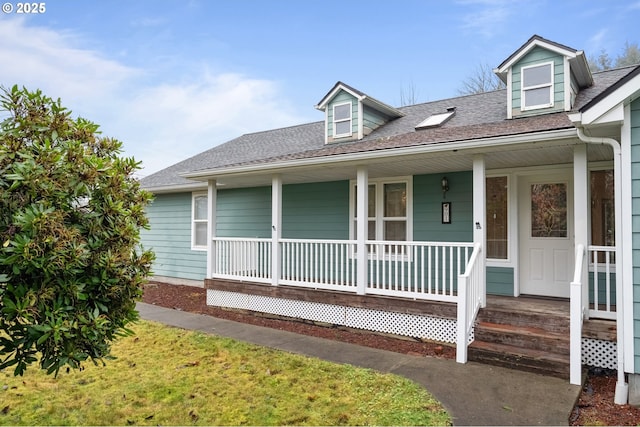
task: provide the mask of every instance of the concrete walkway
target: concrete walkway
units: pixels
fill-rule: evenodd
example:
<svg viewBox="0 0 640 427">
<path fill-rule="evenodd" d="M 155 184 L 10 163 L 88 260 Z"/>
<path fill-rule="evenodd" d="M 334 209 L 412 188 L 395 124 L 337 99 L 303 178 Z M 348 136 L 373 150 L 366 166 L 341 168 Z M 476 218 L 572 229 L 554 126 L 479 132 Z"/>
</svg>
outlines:
<svg viewBox="0 0 640 427">
<path fill-rule="evenodd" d="M 455 425 L 567 425 L 569 415 L 579 395 L 580 387 L 571 385 L 565 380 L 475 363 L 459 364 L 451 360 L 406 355 L 313 337 L 196 314 L 139 303 L 138 308 L 141 318 L 180 328 L 200 331 L 251 343 L 335 362 L 349 364 L 404 376 L 422 385 L 443 404 L 452 416 Z"/>
</svg>

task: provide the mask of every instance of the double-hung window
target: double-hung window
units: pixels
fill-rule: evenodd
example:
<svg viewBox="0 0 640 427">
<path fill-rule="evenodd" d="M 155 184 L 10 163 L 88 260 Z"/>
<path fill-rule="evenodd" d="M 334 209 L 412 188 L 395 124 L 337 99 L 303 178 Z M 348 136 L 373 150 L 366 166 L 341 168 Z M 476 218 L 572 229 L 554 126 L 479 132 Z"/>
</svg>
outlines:
<svg viewBox="0 0 640 427">
<path fill-rule="evenodd" d="M 192 196 L 192 249 L 197 250 L 207 250 L 207 229 L 208 207 L 208 198 L 206 193 L 194 193 Z"/>
<path fill-rule="evenodd" d="M 333 107 L 333 129 L 334 137 L 338 137 L 351 136 L 352 132 L 352 106 L 351 102 L 347 102 L 349 103 L 335 104 Z"/>
<path fill-rule="evenodd" d="M 553 77 L 553 70 L 554 66 L 553 62 L 541 64 L 532 66 L 522 67 L 521 72 L 521 110 L 525 110 L 549 107 L 553 106 L 554 101 L 553 96 L 553 88 L 554 84 Z"/>
<path fill-rule="evenodd" d="M 411 240 L 409 212 L 411 211 L 411 180 L 381 181 L 370 181 L 368 188 L 368 240 L 403 241 Z M 353 238 L 357 239 L 357 188 L 355 184 L 352 188 L 352 234 Z"/>
</svg>

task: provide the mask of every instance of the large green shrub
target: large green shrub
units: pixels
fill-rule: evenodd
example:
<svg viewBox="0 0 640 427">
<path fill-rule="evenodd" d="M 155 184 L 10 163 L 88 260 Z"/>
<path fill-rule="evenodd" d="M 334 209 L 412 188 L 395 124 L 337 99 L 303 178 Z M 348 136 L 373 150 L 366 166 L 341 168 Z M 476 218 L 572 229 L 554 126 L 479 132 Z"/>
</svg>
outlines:
<svg viewBox="0 0 640 427">
<path fill-rule="evenodd" d="M 90 359 L 96 362 L 109 356 L 110 344 L 118 335 L 128 332 L 126 325 L 138 318 L 134 303 L 141 296 L 143 283 L 150 270 L 153 254 L 139 246 L 139 228 L 149 226 L 143 210 L 152 196 L 141 189 L 133 174 L 140 166 L 134 159 L 120 157 L 122 142 L 99 135 L 98 126 L 82 118 L 72 119 L 70 111 L 39 91 L 33 92 L 15 87 L 0 90 L 0 233 L 0 369 L 15 365 L 14 374 L 22 374 L 28 365 L 37 362 L 49 373 L 57 373 L 61 367 L 81 368 L 82 361 Z"/>
</svg>

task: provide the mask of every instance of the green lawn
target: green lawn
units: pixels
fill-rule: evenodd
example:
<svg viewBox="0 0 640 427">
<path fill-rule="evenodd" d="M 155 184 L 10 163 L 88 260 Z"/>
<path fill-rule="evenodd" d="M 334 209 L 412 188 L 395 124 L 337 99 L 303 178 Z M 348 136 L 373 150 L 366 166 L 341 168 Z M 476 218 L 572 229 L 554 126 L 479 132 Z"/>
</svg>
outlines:
<svg viewBox="0 0 640 427">
<path fill-rule="evenodd" d="M 61 373 L 55 378 L 45 375 L 35 367 L 28 369 L 24 377 L 13 377 L 12 370 L 1 371 L 0 423 L 4 425 L 451 425 L 451 419 L 440 404 L 417 384 L 401 377 L 344 365 L 339 365 L 204 334 L 172 328 L 149 322 L 141 322 L 133 327 L 137 335 L 122 339 L 113 346 L 113 353 L 118 359 L 107 362 L 107 366 L 87 364 L 82 372 Z"/>
</svg>

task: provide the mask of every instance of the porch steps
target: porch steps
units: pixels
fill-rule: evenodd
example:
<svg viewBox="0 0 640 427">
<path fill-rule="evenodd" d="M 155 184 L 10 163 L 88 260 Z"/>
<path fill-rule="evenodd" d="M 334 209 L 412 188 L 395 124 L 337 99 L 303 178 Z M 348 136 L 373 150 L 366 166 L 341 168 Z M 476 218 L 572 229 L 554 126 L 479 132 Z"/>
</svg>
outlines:
<svg viewBox="0 0 640 427">
<path fill-rule="evenodd" d="M 549 310 L 542 306 L 537 306 L 533 303 L 525 306 L 516 304 L 510 308 L 504 307 L 493 307 L 489 305 L 480 311 L 474 333 L 475 339 L 468 349 L 468 360 L 569 379 L 569 319 L 568 312 Z"/>
</svg>

